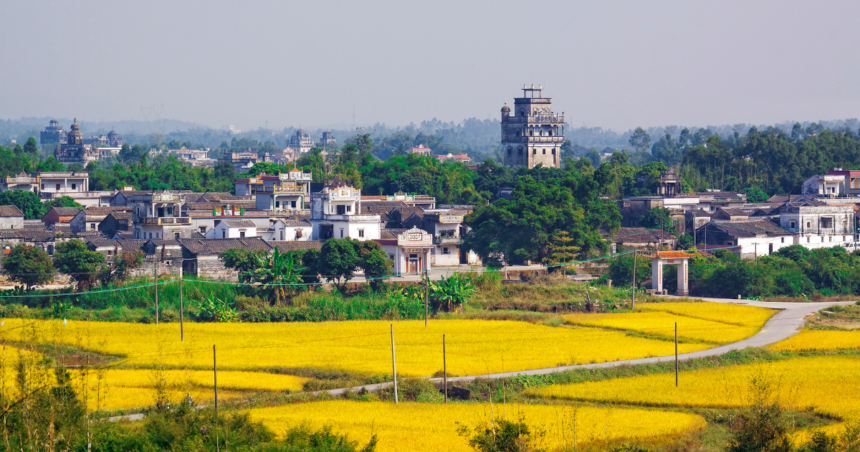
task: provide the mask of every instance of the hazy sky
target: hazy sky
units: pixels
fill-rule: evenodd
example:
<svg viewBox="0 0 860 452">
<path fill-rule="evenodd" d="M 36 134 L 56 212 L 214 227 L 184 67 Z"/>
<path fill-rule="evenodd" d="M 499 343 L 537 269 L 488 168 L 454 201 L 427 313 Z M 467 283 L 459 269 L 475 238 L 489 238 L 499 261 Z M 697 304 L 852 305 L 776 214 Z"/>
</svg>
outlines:
<svg viewBox="0 0 860 452">
<path fill-rule="evenodd" d="M 524 83 L 543 84 L 555 110 L 566 112 L 569 123 L 623 130 L 637 126 L 755 123 L 860 117 L 860 26 L 860 2 L 652 1 L 382 1 L 144 1 L 2 1 L 3 31 L 0 35 L 0 118 L 31 116 L 77 117 L 88 120 L 153 119 L 154 114 L 219 127 L 233 123 L 240 128 L 299 126 L 310 127 L 352 123 L 353 104 L 358 125 L 379 121 L 397 126 L 432 118 L 457 122 L 469 117 L 496 118 L 504 102 L 511 103 Z"/>
</svg>

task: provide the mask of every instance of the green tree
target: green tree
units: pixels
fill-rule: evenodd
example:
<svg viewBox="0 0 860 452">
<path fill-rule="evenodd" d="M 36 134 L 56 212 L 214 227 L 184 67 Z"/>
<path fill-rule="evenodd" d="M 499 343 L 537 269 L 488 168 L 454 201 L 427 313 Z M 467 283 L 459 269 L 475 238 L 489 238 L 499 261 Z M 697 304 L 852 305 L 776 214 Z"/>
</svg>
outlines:
<svg viewBox="0 0 860 452">
<path fill-rule="evenodd" d="M 433 281 L 426 277 L 424 279 L 425 284 L 429 286 L 431 304 L 435 312 L 442 310 L 449 312 L 457 309 L 467 303 L 476 290 L 470 278 L 464 274 L 460 273 L 455 273 L 448 277 L 441 276 L 439 281 Z"/>
<path fill-rule="evenodd" d="M 671 218 L 671 213 L 668 209 L 660 207 L 654 207 L 643 215 L 640 219 L 639 223 L 646 228 L 656 230 L 661 229 L 667 233 L 672 234 L 676 234 L 676 230 L 673 222 Z"/>
<path fill-rule="evenodd" d="M 637 151 L 642 152 L 647 152 L 650 147 L 651 139 L 649 135 L 645 130 L 638 126 L 631 135 L 629 142 Z"/>
<path fill-rule="evenodd" d="M 268 252 L 264 250 L 249 250 L 242 248 L 233 248 L 223 252 L 219 256 L 226 268 L 237 270 L 240 282 L 246 283 L 252 281 L 252 273 L 260 261 L 267 259 Z"/>
<path fill-rule="evenodd" d="M 318 257 L 316 266 L 319 270 L 321 275 L 329 282 L 334 281 L 338 284 L 342 284 L 347 282 L 353 278 L 355 270 L 360 266 L 360 260 L 356 251 L 356 246 L 352 243 L 353 239 L 347 238 L 342 239 L 329 239 L 322 246 Z"/>
<path fill-rule="evenodd" d="M 747 195 L 747 202 L 754 203 L 762 203 L 766 202 L 770 198 L 765 191 L 760 188 L 756 186 L 753 186 L 742 189 L 744 190 L 741 191 Z"/>
<path fill-rule="evenodd" d="M 13 190 L 0 193 L 0 205 L 14 205 L 23 212 L 25 219 L 41 219 L 47 211 L 36 193 L 25 191 Z"/>
<path fill-rule="evenodd" d="M 377 242 L 370 240 L 364 241 L 355 241 L 354 244 L 357 248 L 357 253 L 359 261 L 359 267 L 363 270 L 365 277 L 370 283 L 372 287 L 377 288 L 384 282 L 380 277 L 390 274 L 393 262 L 388 257 L 388 255 Z"/>
<path fill-rule="evenodd" d="M 45 284 L 52 281 L 56 271 L 52 260 L 44 250 L 29 245 L 22 244 L 14 246 L 7 255 L 3 263 L 4 269 L 10 278 L 25 285 L 28 290 L 37 285 Z"/>
<path fill-rule="evenodd" d="M 36 157 L 38 153 L 38 145 L 36 139 L 31 135 L 27 140 L 23 147 L 23 152 L 33 157 Z"/>
<path fill-rule="evenodd" d="M 571 244 L 575 240 L 569 236 L 568 231 L 557 231 L 551 238 L 549 255 L 545 262 L 549 265 L 559 265 L 566 264 L 575 260 L 579 254 L 580 248 Z"/>
<path fill-rule="evenodd" d="M 260 284 L 264 290 L 273 295 L 277 306 L 281 306 L 281 300 L 287 298 L 299 290 L 299 285 L 302 281 L 301 274 L 304 269 L 295 263 L 293 256 L 289 253 L 281 253 L 279 248 L 275 247 L 272 254 L 261 255 L 257 254 L 253 255 L 255 261 L 254 268 L 246 273 L 250 280 Z"/>
<path fill-rule="evenodd" d="M 104 268 L 99 278 L 103 287 L 116 281 L 123 281 L 128 277 L 132 270 L 139 267 L 144 262 L 144 253 L 138 249 L 133 251 L 124 251 L 115 257 L 111 265 Z"/>
<path fill-rule="evenodd" d="M 43 209 L 45 213 L 56 207 L 77 207 L 82 209 L 85 207 L 78 203 L 74 199 L 68 196 L 63 196 L 58 198 L 53 199 L 49 202 L 43 203 Z"/>
<path fill-rule="evenodd" d="M 69 241 L 61 243 L 57 245 L 54 260 L 56 268 L 62 273 L 69 275 L 73 281 L 77 282 L 77 291 L 83 291 L 88 290 L 94 283 L 98 277 L 104 270 L 105 256 L 101 253 L 89 250 L 84 242 L 78 239 L 74 239 Z"/>
</svg>

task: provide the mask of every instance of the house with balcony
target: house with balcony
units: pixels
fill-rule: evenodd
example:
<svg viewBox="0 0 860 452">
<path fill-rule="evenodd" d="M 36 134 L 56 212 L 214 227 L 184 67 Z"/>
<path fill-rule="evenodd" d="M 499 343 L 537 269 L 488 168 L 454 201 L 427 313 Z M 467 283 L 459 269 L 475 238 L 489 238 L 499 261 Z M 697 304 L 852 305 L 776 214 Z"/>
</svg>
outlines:
<svg viewBox="0 0 860 452">
<path fill-rule="evenodd" d="M 848 246 L 853 248 L 855 229 L 855 213 L 857 209 L 856 204 L 828 204 L 817 201 L 789 202 L 779 208 L 779 224 L 785 230 L 796 234 L 796 243 L 812 249 L 817 248 L 837 246 Z"/>
<path fill-rule="evenodd" d="M 393 273 L 398 274 L 411 273 L 416 274 L 431 270 L 432 265 L 432 251 L 434 247 L 432 234 L 414 227 L 410 229 L 387 229 L 383 230 L 380 238 L 375 240 L 394 262 Z"/>
<path fill-rule="evenodd" d="M 833 197 L 845 195 L 845 176 L 840 174 L 829 174 L 827 175 L 814 175 L 807 179 L 803 184 L 802 193 L 807 196 L 831 196 Z"/>
<path fill-rule="evenodd" d="M 133 209 L 132 214 L 134 226 L 133 235 L 135 239 L 175 239 L 191 237 L 194 229 L 191 223 L 191 218 L 181 216 L 181 208 L 183 203 L 178 193 L 167 191 L 136 191 L 128 193 Z"/>
<path fill-rule="evenodd" d="M 327 183 L 321 191 L 311 195 L 311 204 L 310 221 L 312 225 L 312 240 L 325 240 L 331 238 L 344 238 L 348 237 L 360 240 L 375 240 L 380 238 L 381 224 L 381 219 L 379 215 L 361 215 L 361 191 L 348 184 L 337 176 Z"/>
<path fill-rule="evenodd" d="M 275 176 L 264 176 L 256 183 L 250 184 L 251 192 L 256 198 L 256 209 L 262 210 L 301 212 L 307 210 L 310 196 L 310 185 L 312 181 L 312 174 L 303 172 L 297 169 Z"/>
</svg>

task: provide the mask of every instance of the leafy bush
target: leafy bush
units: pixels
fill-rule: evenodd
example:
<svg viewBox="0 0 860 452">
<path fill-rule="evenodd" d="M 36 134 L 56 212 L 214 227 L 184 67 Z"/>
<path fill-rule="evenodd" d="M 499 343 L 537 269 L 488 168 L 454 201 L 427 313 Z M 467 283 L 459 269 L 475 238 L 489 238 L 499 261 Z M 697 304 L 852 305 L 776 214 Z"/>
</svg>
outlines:
<svg viewBox="0 0 860 452">
<path fill-rule="evenodd" d="M 211 296 L 200 300 L 196 304 L 199 309 L 198 318 L 206 321 L 221 322 L 229 322 L 236 316 L 236 312 L 231 303 L 223 299 L 218 298 L 214 296 Z"/>
<path fill-rule="evenodd" d="M 449 311 L 459 308 L 469 300 L 476 290 L 470 278 L 466 275 L 462 273 L 455 273 L 448 277 L 441 276 L 439 281 L 432 281 L 425 278 L 425 283 L 429 285 L 430 291 L 430 300 L 435 313 L 440 310 Z"/>
<path fill-rule="evenodd" d="M 541 452 L 537 445 L 546 433 L 542 431 L 532 431 L 522 417 L 515 421 L 500 418 L 493 420 L 493 425 L 483 425 L 470 429 L 464 426 L 460 426 L 459 433 L 468 440 L 468 444 L 477 452 Z"/>
</svg>

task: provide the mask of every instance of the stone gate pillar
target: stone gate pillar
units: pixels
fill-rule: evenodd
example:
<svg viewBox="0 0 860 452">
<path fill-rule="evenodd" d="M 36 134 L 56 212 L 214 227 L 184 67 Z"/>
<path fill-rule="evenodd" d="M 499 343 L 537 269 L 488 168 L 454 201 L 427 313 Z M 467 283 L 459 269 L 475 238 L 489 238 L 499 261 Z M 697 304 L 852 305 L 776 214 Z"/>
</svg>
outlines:
<svg viewBox="0 0 860 452">
<path fill-rule="evenodd" d="M 661 259 L 657 258 L 652 259 L 652 289 L 655 290 L 655 293 L 662 293 L 663 289 L 663 274 L 662 269 L 663 263 Z"/>
<path fill-rule="evenodd" d="M 677 266 L 677 295 L 681 296 L 685 296 L 689 295 L 688 284 L 688 265 L 689 259 L 681 259 L 679 264 Z"/>
</svg>

